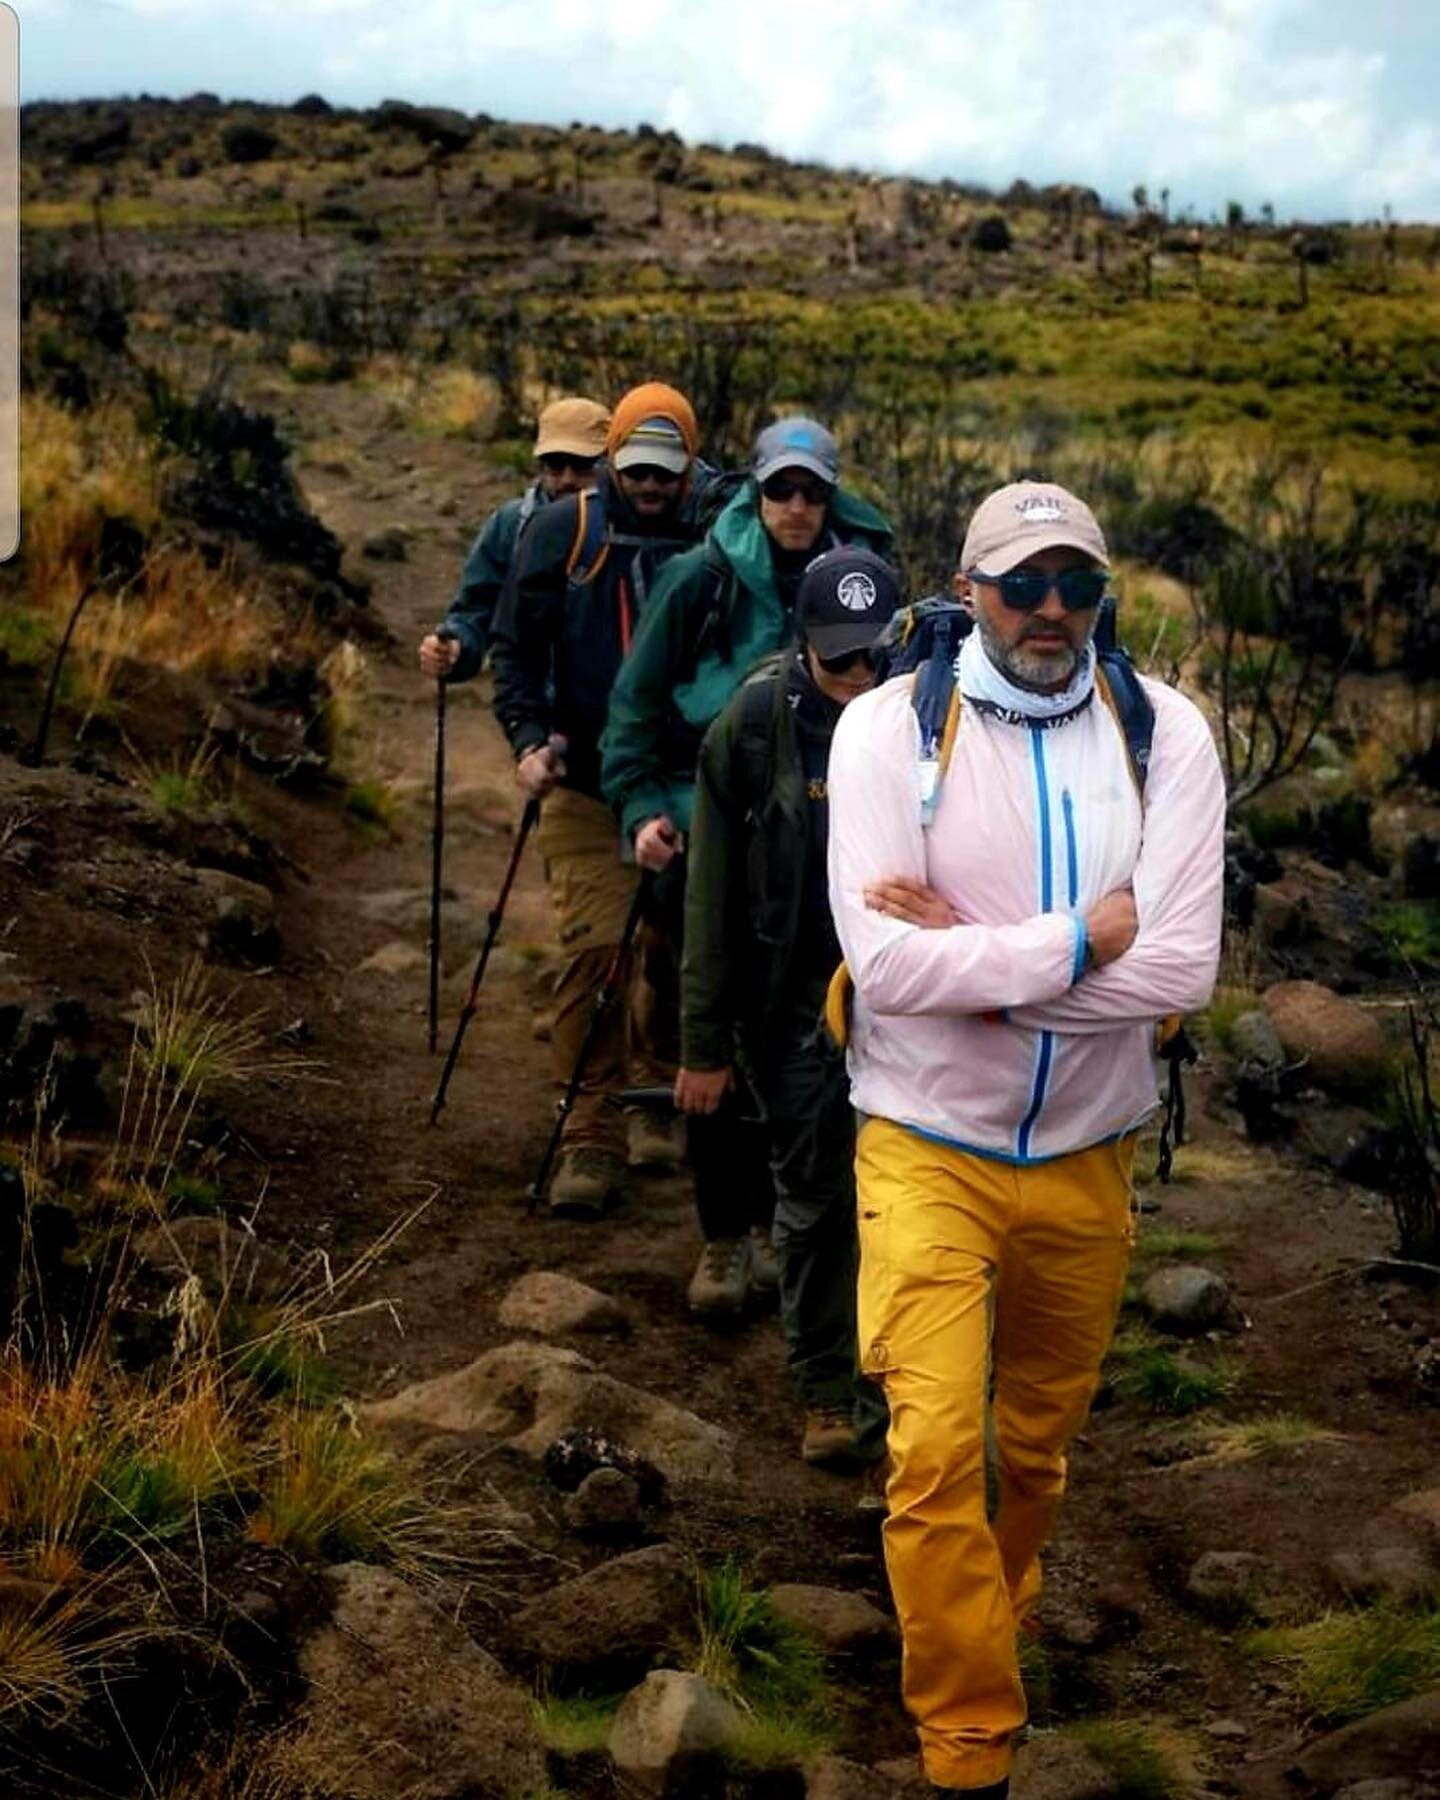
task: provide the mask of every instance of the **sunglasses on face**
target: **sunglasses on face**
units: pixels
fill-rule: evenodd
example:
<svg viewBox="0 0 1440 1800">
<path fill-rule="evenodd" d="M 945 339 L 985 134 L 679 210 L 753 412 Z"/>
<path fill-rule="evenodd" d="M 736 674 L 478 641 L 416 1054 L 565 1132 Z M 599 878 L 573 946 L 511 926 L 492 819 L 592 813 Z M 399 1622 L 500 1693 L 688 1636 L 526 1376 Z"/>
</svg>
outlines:
<svg viewBox="0 0 1440 1800">
<path fill-rule="evenodd" d="M 598 458 L 586 457 L 564 453 L 547 453 L 538 459 L 542 467 L 549 473 L 558 474 L 570 472 L 583 475 L 593 472 Z"/>
<path fill-rule="evenodd" d="M 1004 606 L 1019 612 L 1032 612 L 1043 604 L 1052 587 L 1059 593 L 1063 608 L 1068 612 L 1088 610 L 1099 605 L 1108 585 L 1108 571 L 1092 568 L 1072 568 L 1053 574 L 1040 571 L 1019 569 L 995 576 L 972 570 L 969 579 L 997 589 Z"/>
<path fill-rule="evenodd" d="M 782 505 L 798 495 L 809 506 L 819 507 L 827 504 L 831 491 L 829 485 L 812 476 L 780 472 L 766 479 L 761 490 L 766 499 Z"/>
<path fill-rule="evenodd" d="M 657 465 L 640 464 L 627 467 L 622 473 L 627 481 L 666 487 L 677 486 L 682 480 L 681 474 Z"/>
<path fill-rule="evenodd" d="M 820 667 L 829 675 L 844 675 L 861 665 L 872 674 L 877 666 L 876 652 L 869 646 L 828 657 L 821 655 L 817 648 L 815 655 Z"/>
</svg>

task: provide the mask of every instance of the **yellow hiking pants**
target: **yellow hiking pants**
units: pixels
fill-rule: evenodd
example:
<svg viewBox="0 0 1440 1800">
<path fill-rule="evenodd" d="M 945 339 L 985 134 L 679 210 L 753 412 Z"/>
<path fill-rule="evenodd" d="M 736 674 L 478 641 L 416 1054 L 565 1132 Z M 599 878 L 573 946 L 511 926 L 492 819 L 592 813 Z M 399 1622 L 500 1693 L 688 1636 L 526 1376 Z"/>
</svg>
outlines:
<svg viewBox="0 0 1440 1800">
<path fill-rule="evenodd" d="M 1015 1636 L 1040 1591 L 1039 1553 L 1051 1530 L 1066 1481 L 1066 1447 L 1084 1422 L 1118 1312 L 1130 1243 L 1132 1138 L 1023 1168 L 966 1153 L 873 1117 L 858 1132 L 857 1179 L 861 1252 L 857 1318 L 862 1368 L 883 1384 L 890 1411 L 885 1557 L 903 1635 L 903 1698 L 917 1724 L 927 1776 L 934 1784 L 963 1788 L 997 1783 L 1010 1772 L 1012 1736 L 1026 1719 Z M 992 1383 L 1000 1501 L 992 1525 L 986 1511 L 986 1416 Z"/>
</svg>

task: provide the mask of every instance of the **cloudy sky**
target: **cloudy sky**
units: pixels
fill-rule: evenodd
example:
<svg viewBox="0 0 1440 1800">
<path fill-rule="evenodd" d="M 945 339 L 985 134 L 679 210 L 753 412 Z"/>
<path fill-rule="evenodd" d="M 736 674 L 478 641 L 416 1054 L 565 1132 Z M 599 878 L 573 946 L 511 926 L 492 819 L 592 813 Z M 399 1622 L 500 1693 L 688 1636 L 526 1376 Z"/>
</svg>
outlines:
<svg viewBox="0 0 1440 1800">
<path fill-rule="evenodd" d="M 1013 178 L 1084 181 L 1115 200 L 1141 181 L 1205 215 L 1236 197 L 1253 210 L 1268 199 L 1282 216 L 1376 217 L 1387 203 L 1400 218 L 1440 220 L 1440 2 L 1429 0 L 887 0 L 297 0 L 15 0 L 22 27 L 22 94 L 25 99 L 214 90 L 226 97 L 285 101 L 316 89 L 336 104 L 368 105 L 390 96 L 531 121 L 671 126 L 690 139 L 763 141 L 779 152 L 892 171 L 1006 184 Z"/>
</svg>

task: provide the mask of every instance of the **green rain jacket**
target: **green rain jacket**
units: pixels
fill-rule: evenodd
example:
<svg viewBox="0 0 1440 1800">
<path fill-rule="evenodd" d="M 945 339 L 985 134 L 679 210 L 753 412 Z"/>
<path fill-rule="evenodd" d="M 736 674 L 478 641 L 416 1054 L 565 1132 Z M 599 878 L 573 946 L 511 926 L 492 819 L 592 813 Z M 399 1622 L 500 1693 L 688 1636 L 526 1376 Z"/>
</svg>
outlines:
<svg viewBox="0 0 1440 1800">
<path fill-rule="evenodd" d="M 760 518 L 758 486 L 747 481 L 716 519 L 704 543 L 672 559 L 657 581 L 628 656 L 611 692 L 607 726 L 600 743 L 604 795 L 618 814 L 626 842 L 650 819 L 666 815 L 681 832 L 689 833 L 700 741 L 750 669 L 791 642 L 794 620 L 777 593 L 768 537 Z M 893 531 L 883 513 L 843 488 L 835 489 L 815 555 L 838 544 L 860 543 L 885 556 L 893 556 Z"/>
</svg>

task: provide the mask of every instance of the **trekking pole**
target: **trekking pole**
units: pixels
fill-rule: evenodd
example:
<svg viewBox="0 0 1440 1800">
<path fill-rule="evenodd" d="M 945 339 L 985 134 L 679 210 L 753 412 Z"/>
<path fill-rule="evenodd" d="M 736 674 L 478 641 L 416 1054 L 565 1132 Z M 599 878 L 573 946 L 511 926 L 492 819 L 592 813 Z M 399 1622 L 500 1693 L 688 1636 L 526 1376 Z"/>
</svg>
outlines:
<svg viewBox="0 0 1440 1800">
<path fill-rule="evenodd" d="M 436 682 L 436 733 L 432 841 L 432 865 L 429 958 L 428 1050 L 432 1055 L 436 1052 L 438 1036 L 444 810 L 445 744 L 447 697 L 447 681 L 442 675 Z M 436 634 L 443 642 L 450 635 L 442 630 Z"/>
<path fill-rule="evenodd" d="M 487 931 L 469 989 L 433 1100 L 429 1124 L 434 1126 L 445 1104 L 447 1089 L 458 1059 L 464 1035 L 475 1012 L 478 993 L 518 869 L 527 839 L 539 819 L 540 801 L 531 798 L 525 806 L 510 857 L 496 901 L 487 917 Z"/>
<path fill-rule="evenodd" d="M 565 1091 L 557 1106 L 555 1121 L 534 1179 L 528 1192 L 528 1210 L 533 1211 L 543 1198 L 565 1125 L 575 1105 L 586 1069 L 609 1013 L 619 996 L 634 938 L 650 895 L 654 875 L 646 870 L 641 876 L 618 942 L 594 1000 L 592 1014 Z"/>
</svg>

